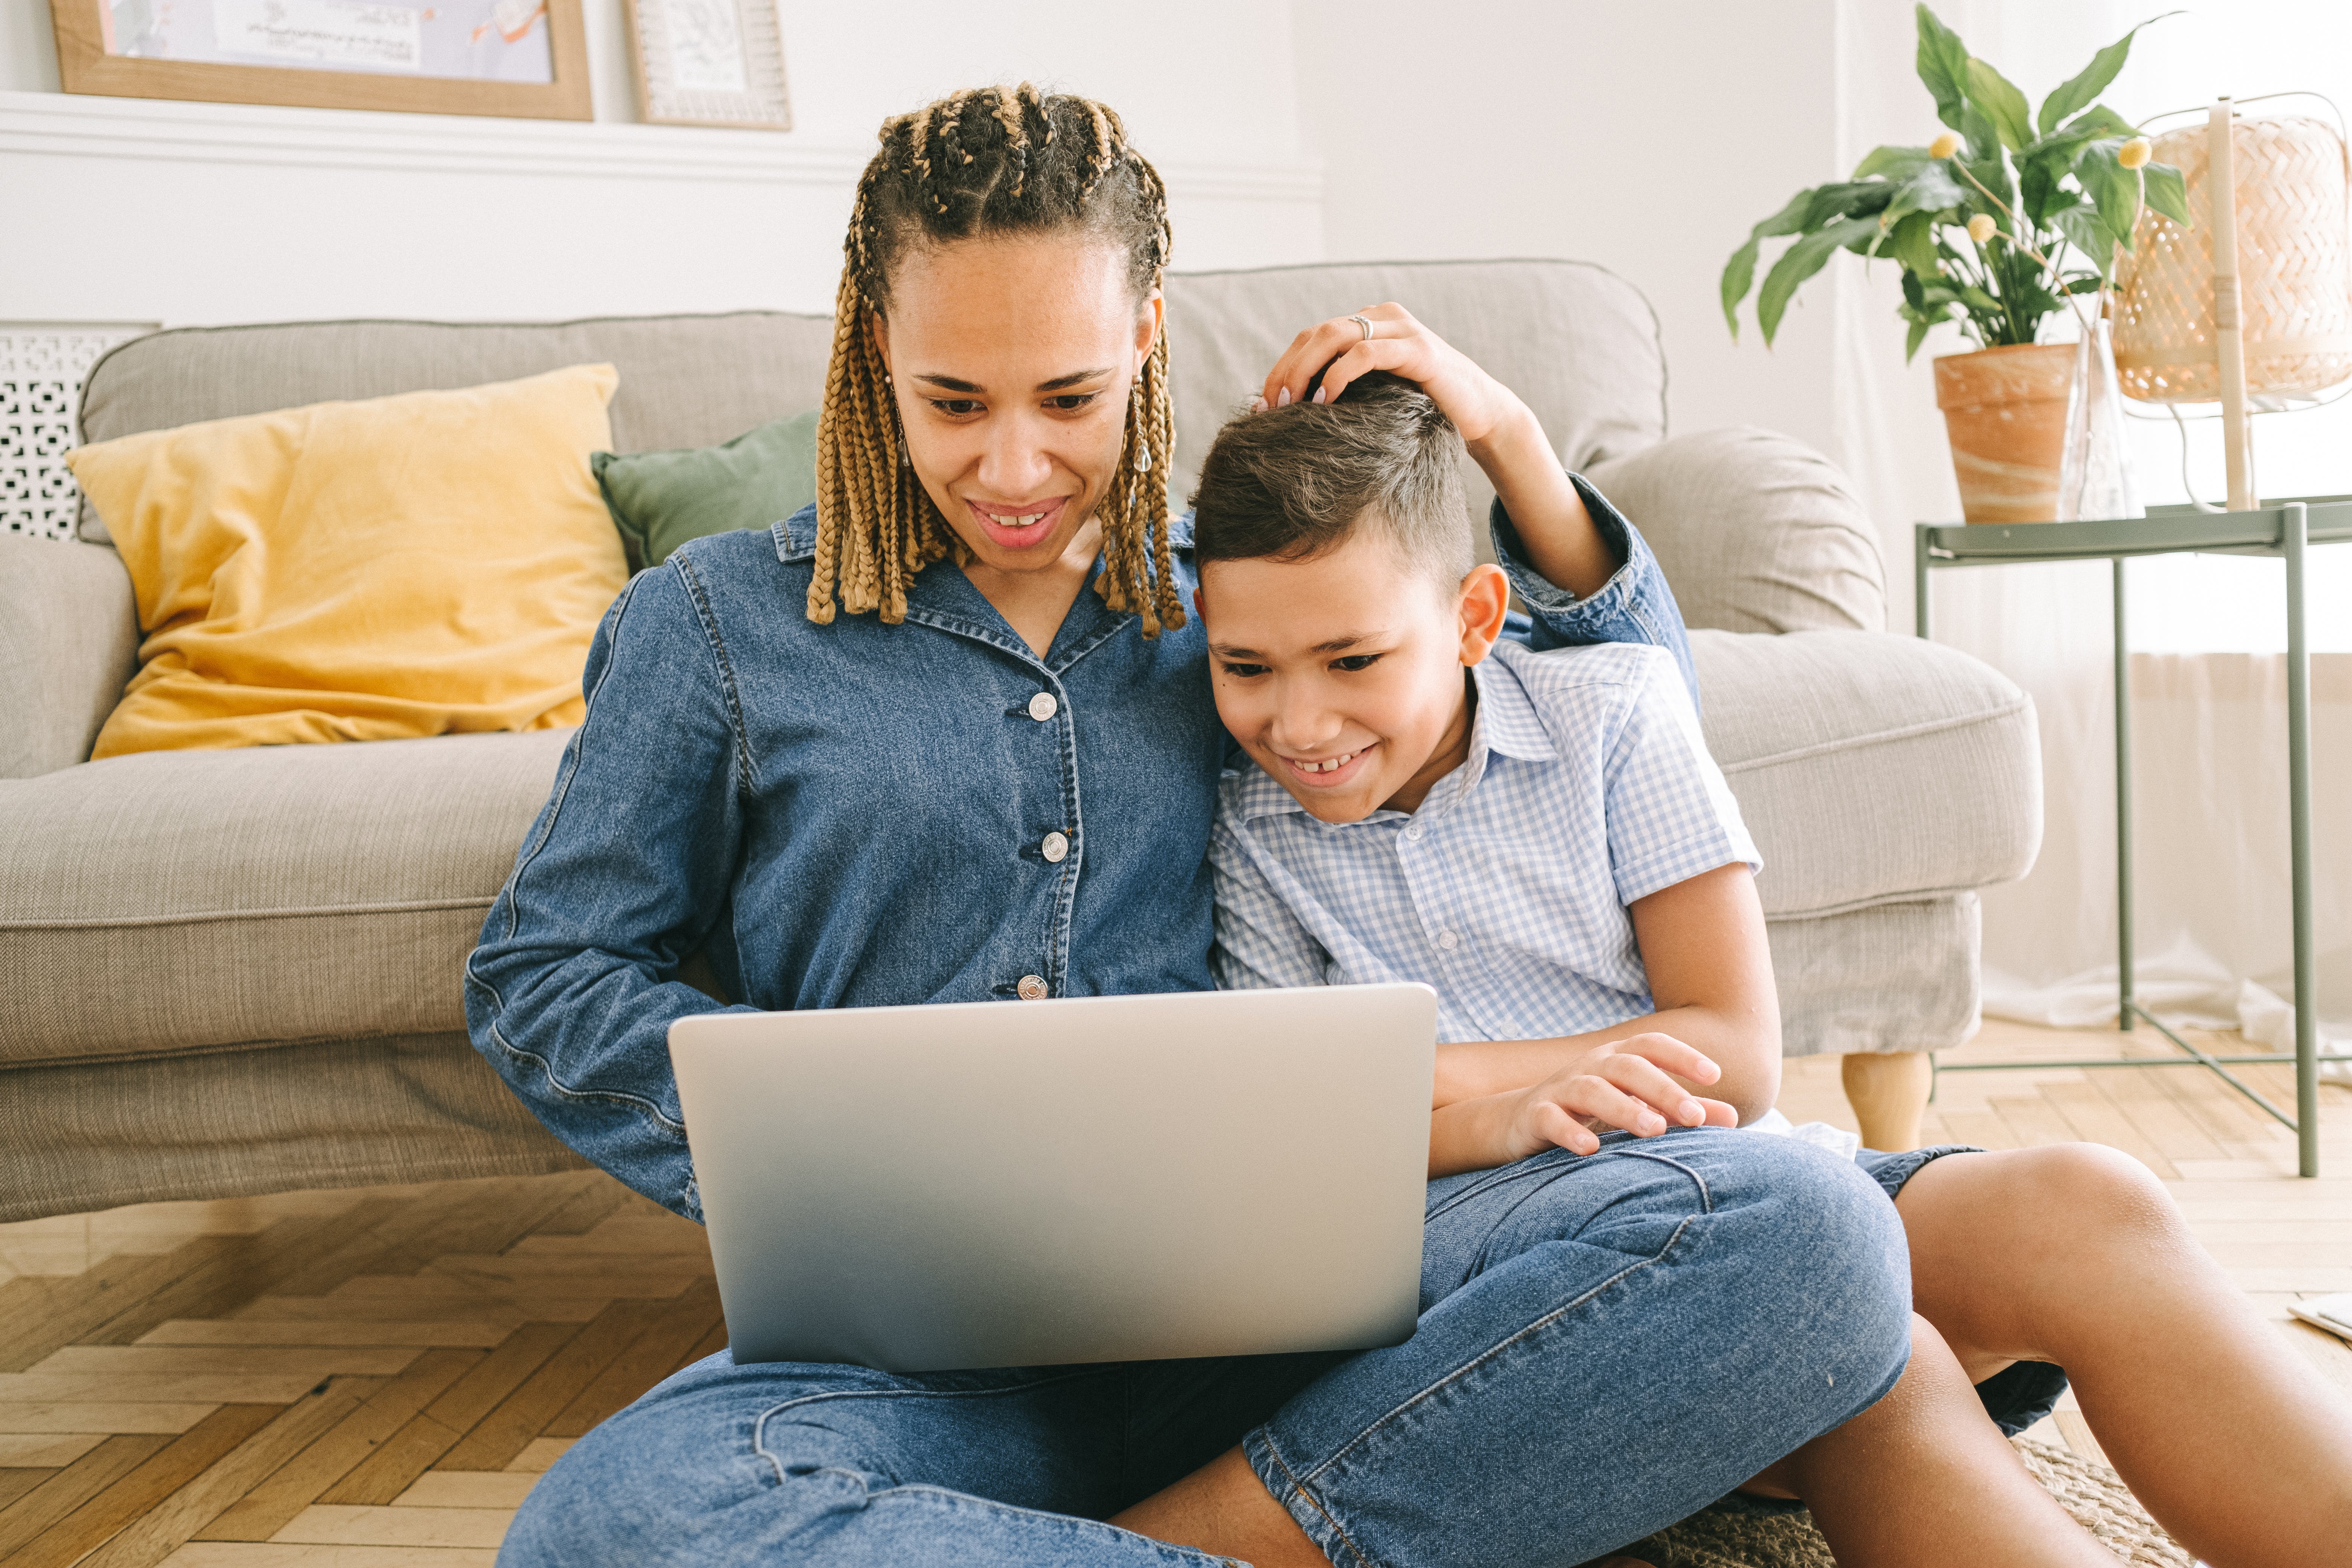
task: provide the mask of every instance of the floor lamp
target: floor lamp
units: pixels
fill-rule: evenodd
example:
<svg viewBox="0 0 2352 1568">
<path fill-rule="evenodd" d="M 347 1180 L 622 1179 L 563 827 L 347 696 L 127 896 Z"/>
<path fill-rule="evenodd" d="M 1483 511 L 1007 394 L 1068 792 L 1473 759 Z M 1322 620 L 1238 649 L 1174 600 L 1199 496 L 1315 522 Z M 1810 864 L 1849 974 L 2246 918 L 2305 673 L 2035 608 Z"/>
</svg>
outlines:
<svg viewBox="0 0 2352 1568">
<path fill-rule="evenodd" d="M 2249 414 L 2281 409 L 2352 380 L 2352 233 L 2347 233 L 2347 190 L 2352 190 L 2352 161 L 2338 128 L 2308 117 L 2246 118 L 2224 97 L 2210 107 L 2204 124 L 2168 132 L 2155 143 L 2154 159 L 2182 169 L 2192 223 L 2185 227 L 2147 208 L 2116 277 L 2115 320 L 2116 363 L 2125 396 L 2174 406 L 2219 402 L 2224 434 L 2228 510 L 2251 510 L 2257 504 Z"/>
</svg>

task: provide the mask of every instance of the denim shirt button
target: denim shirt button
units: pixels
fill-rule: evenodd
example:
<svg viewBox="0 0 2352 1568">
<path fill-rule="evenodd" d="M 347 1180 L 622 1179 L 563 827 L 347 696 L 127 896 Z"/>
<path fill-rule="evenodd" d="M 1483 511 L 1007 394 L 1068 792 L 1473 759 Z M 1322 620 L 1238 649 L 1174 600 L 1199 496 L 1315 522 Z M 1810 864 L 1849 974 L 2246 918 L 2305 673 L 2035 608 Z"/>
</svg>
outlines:
<svg viewBox="0 0 2352 1568">
<path fill-rule="evenodd" d="M 1053 720 L 1058 711 L 1059 704 L 1055 697 L 1050 692 L 1041 691 L 1032 697 L 1027 705 L 1027 712 L 1033 720 L 1042 722 Z"/>
<path fill-rule="evenodd" d="M 1017 995 L 1024 1000 L 1035 1000 L 1045 998 L 1048 993 L 1048 986 L 1043 977 L 1035 974 L 1028 974 L 1022 977 L 1017 984 Z"/>
<path fill-rule="evenodd" d="M 1040 853 L 1048 863 L 1058 864 L 1066 858 L 1069 848 L 1069 842 L 1066 837 L 1059 831 L 1053 831 L 1045 836 L 1040 846 Z"/>
</svg>

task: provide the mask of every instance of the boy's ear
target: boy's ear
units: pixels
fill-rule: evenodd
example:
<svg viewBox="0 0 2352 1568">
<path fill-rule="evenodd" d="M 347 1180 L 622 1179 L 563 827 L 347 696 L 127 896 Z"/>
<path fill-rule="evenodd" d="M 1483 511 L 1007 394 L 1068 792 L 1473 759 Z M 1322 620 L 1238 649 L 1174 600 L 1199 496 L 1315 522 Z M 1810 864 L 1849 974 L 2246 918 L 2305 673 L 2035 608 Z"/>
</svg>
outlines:
<svg viewBox="0 0 2352 1568">
<path fill-rule="evenodd" d="M 1466 668 L 1482 662 L 1501 637 L 1509 606 L 1508 579 L 1498 566 L 1481 563 L 1465 577 L 1457 593 L 1457 610 L 1461 633 L 1460 661 Z"/>
<path fill-rule="evenodd" d="M 1206 618 L 1202 599 L 1202 590 L 1197 584 L 1192 595 L 1192 605 L 1196 617 L 1204 622 Z"/>
</svg>

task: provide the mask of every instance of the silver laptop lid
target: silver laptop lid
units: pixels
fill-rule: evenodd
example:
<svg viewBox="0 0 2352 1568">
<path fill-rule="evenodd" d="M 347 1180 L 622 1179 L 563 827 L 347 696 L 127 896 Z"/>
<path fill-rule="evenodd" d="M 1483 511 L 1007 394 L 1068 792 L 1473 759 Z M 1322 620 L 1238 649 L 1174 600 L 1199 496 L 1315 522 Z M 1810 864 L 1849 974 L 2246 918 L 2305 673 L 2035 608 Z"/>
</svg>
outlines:
<svg viewBox="0 0 2352 1568">
<path fill-rule="evenodd" d="M 692 1016 L 673 1024 L 668 1037 L 735 1360 L 851 1363 L 899 1371 L 1347 1349 L 1401 1342 L 1416 1322 L 1436 998 L 1425 985 L 1394 984 Z"/>
</svg>

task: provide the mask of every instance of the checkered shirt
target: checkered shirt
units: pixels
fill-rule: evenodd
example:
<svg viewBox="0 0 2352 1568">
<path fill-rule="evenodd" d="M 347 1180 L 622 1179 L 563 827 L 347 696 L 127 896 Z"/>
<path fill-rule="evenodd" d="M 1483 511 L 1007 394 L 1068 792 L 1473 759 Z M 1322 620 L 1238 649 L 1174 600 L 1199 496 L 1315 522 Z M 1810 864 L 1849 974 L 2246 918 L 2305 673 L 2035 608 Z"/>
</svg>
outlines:
<svg viewBox="0 0 2352 1568">
<path fill-rule="evenodd" d="M 1322 824 L 1255 763 L 1224 776 L 1211 854 L 1215 876 L 1215 976 L 1223 989 L 1403 981 L 1426 983 L 1439 994 L 1439 1040 L 1549 1038 L 1596 1030 L 1654 1010 L 1627 907 L 1646 895 L 1731 862 L 1761 865 L 1726 782 L 1706 750 L 1693 703 L 1670 654 L 1651 646 L 1606 644 L 1538 653 L 1506 640 L 1474 671 L 1478 699 L 1467 757 L 1412 814 L 1382 809 L 1357 824 Z"/>
</svg>

